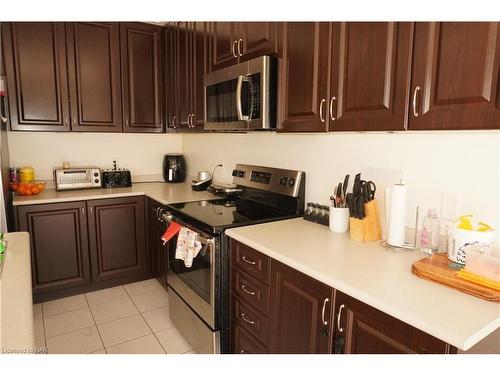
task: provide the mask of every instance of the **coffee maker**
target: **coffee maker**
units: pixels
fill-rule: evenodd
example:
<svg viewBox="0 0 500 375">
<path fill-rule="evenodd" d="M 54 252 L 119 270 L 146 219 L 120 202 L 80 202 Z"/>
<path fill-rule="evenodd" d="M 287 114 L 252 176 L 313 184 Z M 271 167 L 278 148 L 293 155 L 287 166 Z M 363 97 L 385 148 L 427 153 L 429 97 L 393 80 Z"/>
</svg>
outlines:
<svg viewBox="0 0 500 375">
<path fill-rule="evenodd" d="M 186 175 L 186 165 L 185 160 L 182 154 L 167 154 L 164 156 L 163 167 L 163 175 L 165 182 L 170 183 L 175 183 L 184 182 Z"/>
</svg>

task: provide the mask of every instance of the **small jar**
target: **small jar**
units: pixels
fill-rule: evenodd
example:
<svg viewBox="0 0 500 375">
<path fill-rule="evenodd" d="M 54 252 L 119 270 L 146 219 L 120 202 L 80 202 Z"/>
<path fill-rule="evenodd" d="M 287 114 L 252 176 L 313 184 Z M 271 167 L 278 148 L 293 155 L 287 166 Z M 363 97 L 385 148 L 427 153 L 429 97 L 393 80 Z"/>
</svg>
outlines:
<svg viewBox="0 0 500 375">
<path fill-rule="evenodd" d="M 20 182 L 25 183 L 32 183 L 34 180 L 34 169 L 31 167 L 24 167 L 20 168 Z"/>
<path fill-rule="evenodd" d="M 313 212 L 313 203 L 307 203 L 307 207 L 305 213 L 308 216 L 312 214 Z"/>
</svg>

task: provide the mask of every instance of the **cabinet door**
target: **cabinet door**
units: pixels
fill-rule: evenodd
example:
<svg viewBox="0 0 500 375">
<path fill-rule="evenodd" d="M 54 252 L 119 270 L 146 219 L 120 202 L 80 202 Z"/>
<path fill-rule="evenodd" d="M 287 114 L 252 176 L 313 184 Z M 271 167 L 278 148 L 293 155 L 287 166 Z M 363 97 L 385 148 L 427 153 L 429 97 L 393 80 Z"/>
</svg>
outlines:
<svg viewBox="0 0 500 375">
<path fill-rule="evenodd" d="M 95 23 L 79 22 L 67 24 L 68 40 L 68 69 L 71 100 L 72 126 L 72 131 L 113 132 L 122 132 L 121 84 L 120 77 L 120 56 L 119 23 Z"/>
<path fill-rule="evenodd" d="M 161 216 L 163 205 L 149 198 L 148 203 L 148 242 L 150 266 L 151 272 L 153 276 L 161 279 L 164 276 L 166 263 L 166 259 L 165 255 L 167 248 L 163 246 L 161 238 L 165 226 L 161 218 Z"/>
<path fill-rule="evenodd" d="M 278 22 L 240 22 L 238 25 L 238 30 L 240 46 L 240 55 L 239 60 L 244 61 L 264 55 L 276 55 L 278 52 L 278 47 L 277 43 L 278 39 Z"/>
<path fill-rule="evenodd" d="M 279 130 L 285 132 L 324 132 L 328 129 L 327 118 L 328 102 L 327 104 L 328 88 L 329 50 L 329 23 L 298 22 L 283 23 L 283 58 L 280 63 L 281 94 L 279 100 L 280 121 Z"/>
<path fill-rule="evenodd" d="M 11 125 L 11 130 L 52 131 L 69 131 L 69 106 L 67 84 L 66 46 L 64 24 L 60 23 L 36 22 L 21 22 L 8 24 L 2 23 L 2 34 L 9 94 Z"/>
<path fill-rule="evenodd" d="M 90 273 L 88 247 L 87 224 L 85 202 L 75 202 L 21 206 L 17 207 L 18 219 L 18 230 L 30 232 L 31 261 L 33 293 L 38 294 L 84 285 L 90 283 Z"/>
<path fill-rule="evenodd" d="M 335 317 L 336 327 L 334 353 L 357 354 L 397 354 L 430 353 L 439 354 L 456 353 L 456 349 L 448 344 L 384 313 L 338 291 L 336 291 L 336 313 Z"/>
<path fill-rule="evenodd" d="M 208 61 L 207 57 L 208 43 L 207 31 L 208 23 L 202 22 L 192 22 L 190 26 L 192 37 L 192 55 L 193 69 L 191 79 L 191 85 L 192 93 L 191 106 L 193 130 L 202 130 L 204 122 L 204 94 L 203 75 L 208 72 Z"/>
<path fill-rule="evenodd" d="M 189 25 L 187 22 L 181 22 L 177 24 L 176 35 L 176 73 L 175 78 L 177 82 L 177 87 L 176 92 L 177 96 L 176 105 L 176 113 L 178 126 L 177 129 L 188 129 L 191 112 L 191 91 L 192 80 L 192 40 Z"/>
<path fill-rule="evenodd" d="M 499 92 L 500 30 L 498 22 L 487 23 L 483 22 L 444 22 L 440 23 L 416 23 L 411 83 L 412 103 L 409 118 L 409 130 L 436 129 L 440 130 L 453 129 L 500 129 L 500 96 Z"/>
<path fill-rule="evenodd" d="M 237 27 L 238 23 L 234 22 L 212 22 L 211 25 L 212 50 L 211 71 L 212 71 L 238 63 L 237 46 Z"/>
<path fill-rule="evenodd" d="M 390 130 L 405 130 L 408 102 L 409 84 L 408 80 L 411 60 L 411 24 L 407 22 L 350 22 L 340 24 L 335 22 L 332 26 L 332 52 L 330 96 L 328 102 L 329 127 L 331 131 Z"/>
<path fill-rule="evenodd" d="M 104 199 L 88 201 L 89 238 L 93 281 L 107 280 L 121 277 L 146 275 L 147 271 L 146 258 L 145 225 L 144 196 L 109 199 Z"/>
<path fill-rule="evenodd" d="M 121 49 L 124 126 L 124 132 L 148 132 L 157 133 L 163 131 L 162 120 L 162 81 L 161 52 L 161 27 L 140 23 L 120 23 Z"/>
<path fill-rule="evenodd" d="M 332 313 L 333 298 L 334 296 L 333 289 L 295 270 L 272 259 L 271 264 L 271 310 L 270 319 L 271 323 L 270 346 L 270 353 L 285 353 L 330 353 L 333 334 Z"/>
<path fill-rule="evenodd" d="M 176 32 L 175 28 L 169 28 L 164 31 L 165 36 L 164 37 L 165 41 L 164 48 L 165 52 L 164 55 L 165 67 L 164 71 L 165 77 L 164 83 L 165 103 L 166 116 L 165 114 L 166 132 L 174 132 L 178 123 L 177 112 L 177 84 L 178 84 L 176 76 Z"/>
</svg>

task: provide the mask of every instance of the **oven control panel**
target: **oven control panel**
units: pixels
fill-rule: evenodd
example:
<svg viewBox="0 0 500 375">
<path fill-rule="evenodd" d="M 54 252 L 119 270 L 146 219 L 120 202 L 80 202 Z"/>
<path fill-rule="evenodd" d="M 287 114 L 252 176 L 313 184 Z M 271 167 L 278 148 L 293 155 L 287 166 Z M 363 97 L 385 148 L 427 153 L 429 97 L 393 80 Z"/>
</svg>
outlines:
<svg viewBox="0 0 500 375">
<path fill-rule="evenodd" d="M 248 165 L 238 164 L 232 172 L 233 180 L 234 184 L 242 186 L 255 188 L 292 196 L 297 196 L 299 190 L 304 188 L 304 184 L 305 176 L 304 172 L 299 171 L 274 168 Z"/>
</svg>

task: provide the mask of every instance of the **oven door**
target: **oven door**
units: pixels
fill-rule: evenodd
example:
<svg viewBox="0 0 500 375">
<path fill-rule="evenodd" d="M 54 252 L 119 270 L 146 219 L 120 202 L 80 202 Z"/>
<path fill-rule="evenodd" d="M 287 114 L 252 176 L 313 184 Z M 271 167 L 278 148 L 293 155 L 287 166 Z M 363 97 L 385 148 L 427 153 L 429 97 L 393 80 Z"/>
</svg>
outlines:
<svg viewBox="0 0 500 375">
<path fill-rule="evenodd" d="M 215 287 L 216 279 L 216 243 L 215 238 L 189 225 L 189 228 L 197 233 L 197 240 L 201 242 L 202 247 L 198 254 L 193 260 L 191 267 L 186 267 L 183 260 L 175 258 L 178 234 L 169 241 L 167 281 L 169 285 L 212 329 L 216 329 L 216 319 L 215 315 L 216 309 Z M 163 216 L 168 223 L 174 221 L 184 226 L 187 226 L 179 220 L 168 214 Z"/>
</svg>

